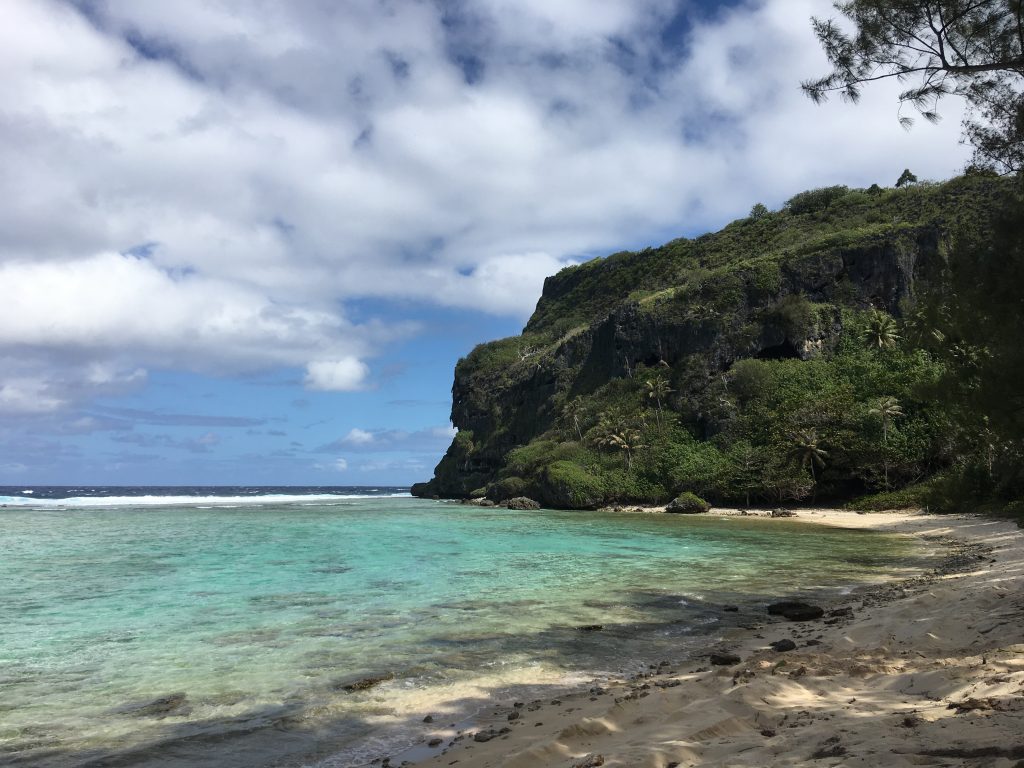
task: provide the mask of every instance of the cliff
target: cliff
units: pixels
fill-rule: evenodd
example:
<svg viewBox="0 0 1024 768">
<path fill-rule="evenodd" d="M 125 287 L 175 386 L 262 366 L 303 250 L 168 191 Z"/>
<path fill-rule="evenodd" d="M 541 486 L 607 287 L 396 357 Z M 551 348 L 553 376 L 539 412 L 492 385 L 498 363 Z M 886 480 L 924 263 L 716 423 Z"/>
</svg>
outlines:
<svg viewBox="0 0 1024 768">
<path fill-rule="evenodd" d="M 945 256 L 954 240 L 979 232 L 1003 183 L 992 176 L 978 175 L 901 189 L 851 190 L 835 187 L 798 194 L 781 210 L 736 221 L 718 232 L 638 252 L 624 252 L 566 269 L 547 279 L 535 311 L 521 335 L 481 345 L 456 364 L 451 419 L 459 431 L 429 482 L 413 487 L 416 495 L 461 498 L 484 495 L 496 500 L 526 494 L 551 507 L 589 507 L 612 501 L 662 501 L 685 489 L 723 500 L 757 496 L 777 501 L 818 493 L 849 495 L 903 482 L 938 468 L 945 459 L 929 424 L 933 416 L 923 390 L 936 374 L 921 352 L 903 341 L 920 287 L 945 280 Z M 875 398 L 898 395 L 903 407 L 899 426 L 886 424 L 880 441 L 870 412 Z M 801 461 L 794 448 L 796 433 L 812 433 L 824 456 Z M 902 440 L 899 456 L 891 455 L 893 440 Z M 893 338 L 879 340 L 880 326 Z"/>
</svg>

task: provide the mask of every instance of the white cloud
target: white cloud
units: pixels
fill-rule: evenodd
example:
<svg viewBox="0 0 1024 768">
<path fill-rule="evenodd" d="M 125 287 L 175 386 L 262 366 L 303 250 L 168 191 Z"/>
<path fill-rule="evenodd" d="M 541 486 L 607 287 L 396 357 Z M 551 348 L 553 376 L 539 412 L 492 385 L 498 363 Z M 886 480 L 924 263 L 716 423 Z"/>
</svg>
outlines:
<svg viewBox="0 0 1024 768">
<path fill-rule="evenodd" d="M 340 472 L 346 471 L 348 468 L 348 463 L 346 459 L 342 458 L 339 458 L 334 461 L 333 466 L 334 469 Z"/>
<path fill-rule="evenodd" d="M 435 427 L 430 430 L 431 434 L 444 439 L 449 440 L 453 439 L 458 433 L 458 429 L 451 424 L 445 427 Z"/>
<path fill-rule="evenodd" d="M 47 381 L 40 379 L 14 377 L 5 379 L 0 385 L 0 413 L 6 412 L 25 413 L 47 413 L 57 410 L 65 404 L 64 400 L 53 394 L 53 389 Z"/>
<path fill-rule="evenodd" d="M 544 277 L 587 255 L 712 227 L 746 212 L 755 200 L 775 205 L 801 189 L 831 183 L 892 183 L 905 166 L 923 177 L 944 177 L 964 164 L 957 104 L 948 102 L 943 123 L 904 132 L 897 123 L 896 84 L 876 83 L 860 105 L 812 105 L 797 84 L 828 69 L 810 30 L 809 17 L 833 13 L 828 0 L 771 0 L 741 5 L 695 25 L 685 39 L 665 39 L 665 24 L 680 4 L 666 0 L 567 0 L 563 2 L 488 0 L 463 10 L 462 24 L 443 23 L 440 6 L 424 0 L 389 4 L 360 0 L 333 5 L 232 0 L 165 4 L 109 0 L 90 4 L 90 17 L 56 0 L 7 0 L 0 9 L 0 252 L 0 357 L 0 408 L 53 410 L 91 395 L 143 385 L 147 369 L 176 368 L 224 374 L 280 367 L 305 368 L 308 388 L 340 392 L 365 388 L 370 371 L 366 361 L 408 328 L 386 321 L 354 324 L 345 317 L 345 301 L 370 297 L 405 299 L 526 318 L 536 302 Z M 451 53 L 462 49 L 480 65 L 472 86 Z"/>
<path fill-rule="evenodd" d="M 306 384 L 309 389 L 331 391 L 351 391 L 359 389 L 363 384 L 369 372 L 367 365 L 354 357 L 347 357 L 336 360 L 310 362 L 307 366 Z"/>
<path fill-rule="evenodd" d="M 374 441 L 374 436 L 371 432 L 358 428 L 352 428 L 346 436 L 342 440 L 343 443 L 348 443 L 358 445 L 363 445 L 371 443 Z"/>
</svg>

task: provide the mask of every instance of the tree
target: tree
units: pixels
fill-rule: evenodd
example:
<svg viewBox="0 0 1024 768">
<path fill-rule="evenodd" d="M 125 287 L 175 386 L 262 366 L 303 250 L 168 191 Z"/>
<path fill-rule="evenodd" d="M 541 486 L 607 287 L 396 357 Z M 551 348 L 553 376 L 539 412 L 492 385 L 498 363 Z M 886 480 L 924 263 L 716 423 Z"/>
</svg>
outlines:
<svg viewBox="0 0 1024 768">
<path fill-rule="evenodd" d="M 879 399 L 877 403 L 868 410 L 869 414 L 879 416 L 882 425 L 883 435 L 883 441 L 887 443 L 888 429 L 896 418 L 902 417 L 904 413 L 898 399 L 894 397 L 888 396 Z"/>
<path fill-rule="evenodd" d="M 739 440 L 729 447 L 728 457 L 731 467 L 730 485 L 734 488 L 743 492 L 745 497 L 745 507 L 750 508 L 751 492 L 756 491 L 762 486 L 762 473 L 764 462 L 760 453 L 748 440 Z"/>
<path fill-rule="evenodd" d="M 654 378 L 648 379 L 645 383 L 647 398 L 655 402 L 657 409 L 657 420 L 659 429 L 662 425 L 662 405 L 664 400 L 674 391 L 670 386 L 668 380 L 661 376 L 655 376 Z"/>
<path fill-rule="evenodd" d="M 1024 144 L 1024 12 L 1022 0 L 852 0 L 833 4 L 854 30 L 846 32 L 837 20 L 812 18 L 813 28 L 834 70 L 828 75 L 802 83 L 803 90 L 817 103 L 836 91 L 846 100 L 858 102 L 864 84 L 885 79 L 913 80 L 913 84 L 899 95 L 900 105 L 909 104 L 928 121 L 938 121 L 938 104 L 944 96 L 955 95 L 965 98 L 972 114 L 965 122 L 965 135 L 975 146 L 975 162 L 1007 172 L 1020 171 Z M 900 122 L 908 128 L 914 120 L 901 114 Z"/>
<path fill-rule="evenodd" d="M 1024 360 L 1024 346 L 1021 342 L 1022 322 L 1021 286 L 1024 280 L 1024 197 L 1010 194 L 984 238 L 964 239 L 950 253 L 947 278 L 920 296 L 922 325 L 932 331 L 920 334 L 922 342 L 947 370 L 934 392 L 955 420 L 955 439 L 962 465 L 969 468 L 972 457 L 987 473 L 998 498 L 1006 500 L 1024 498 Z"/>
<path fill-rule="evenodd" d="M 878 399 L 877 403 L 868 410 L 869 415 L 878 416 L 881 420 L 883 439 L 883 461 L 885 486 L 888 491 L 889 485 L 888 462 L 888 431 L 894 420 L 905 415 L 897 398 L 889 396 Z"/>
<path fill-rule="evenodd" d="M 890 349 L 896 346 L 900 337 L 895 320 L 888 314 L 877 309 L 871 309 L 866 326 L 862 332 L 862 338 L 868 347 L 879 349 Z"/>
<path fill-rule="evenodd" d="M 898 189 L 911 184 L 918 184 L 918 177 L 908 169 L 904 169 L 904 170 L 895 184 Z"/>
<path fill-rule="evenodd" d="M 639 430 L 612 417 L 606 415 L 598 426 L 598 435 L 595 441 L 599 447 L 612 451 L 621 451 L 624 456 L 626 471 L 630 472 L 634 451 L 644 447 L 641 443 L 641 434 Z"/>
<path fill-rule="evenodd" d="M 583 400 L 578 396 L 568 402 L 563 411 L 563 416 L 573 428 L 578 440 L 583 442 L 583 436 L 581 426 L 581 416 L 583 415 L 584 407 Z"/>
<path fill-rule="evenodd" d="M 610 428 L 598 436 L 597 441 L 598 445 L 609 451 L 622 451 L 626 461 L 626 472 L 633 468 L 633 454 L 644 446 L 640 442 L 640 431 L 636 429 L 620 429 Z"/>
<path fill-rule="evenodd" d="M 815 467 L 824 468 L 828 453 L 820 447 L 819 438 L 815 429 L 808 429 L 795 432 L 789 437 L 792 444 L 789 454 L 790 459 L 802 467 L 807 467 L 811 473 L 812 488 L 816 495 L 816 476 Z"/>
<path fill-rule="evenodd" d="M 763 203 L 757 202 L 752 208 L 749 215 L 750 219 L 755 221 L 763 218 L 769 214 L 769 210 Z"/>
</svg>

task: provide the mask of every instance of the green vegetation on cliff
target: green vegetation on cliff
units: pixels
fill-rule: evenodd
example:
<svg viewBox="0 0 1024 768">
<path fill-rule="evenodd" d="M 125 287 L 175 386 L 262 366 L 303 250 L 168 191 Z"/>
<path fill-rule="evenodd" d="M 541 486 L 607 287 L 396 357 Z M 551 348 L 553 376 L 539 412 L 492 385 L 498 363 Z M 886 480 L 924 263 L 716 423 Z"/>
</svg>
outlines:
<svg viewBox="0 0 1024 768">
<path fill-rule="evenodd" d="M 587 262 L 551 277 L 523 335 L 482 345 L 458 363 L 453 390 L 452 422 L 461 430 L 430 483 L 416 487 L 417 494 L 462 497 L 482 494 L 496 500 L 529 494 L 549 506 L 585 508 L 616 501 L 664 502 L 686 491 L 719 503 L 782 502 L 806 498 L 903 497 L 939 506 L 955 503 L 965 492 L 1013 496 L 1024 481 L 1009 469 L 1020 455 L 1011 425 L 1024 423 L 1014 377 L 982 374 L 992 338 L 1010 348 L 1018 326 L 972 320 L 981 291 L 996 292 L 1004 317 L 1013 316 L 1017 285 L 1000 279 L 1006 264 L 993 264 L 994 248 L 1024 261 L 1013 232 L 1017 207 L 1001 213 L 1013 184 L 990 173 L 974 173 L 940 184 L 909 184 L 896 189 L 831 187 L 797 194 L 777 213 L 760 207 L 716 233 Z M 995 396 L 1004 404 L 999 430 L 983 410 Z"/>
</svg>

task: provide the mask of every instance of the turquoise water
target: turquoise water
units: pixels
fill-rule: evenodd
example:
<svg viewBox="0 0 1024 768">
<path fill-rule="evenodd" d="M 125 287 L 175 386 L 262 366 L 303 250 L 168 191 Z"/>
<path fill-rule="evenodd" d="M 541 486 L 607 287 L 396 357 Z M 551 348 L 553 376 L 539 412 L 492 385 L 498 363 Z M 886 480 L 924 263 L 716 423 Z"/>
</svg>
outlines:
<svg viewBox="0 0 1024 768">
<path fill-rule="evenodd" d="M 377 498 L 235 505 L 0 509 L 0 763 L 49 766 L 102 765 L 354 765 L 413 741 L 425 712 L 464 717 L 488 695 L 520 695 L 540 685 L 556 686 L 630 669 L 655 658 L 673 658 L 775 595 L 831 591 L 895 572 L 918 562 L 904 539 L 774 520 L 485 509 L 431 501 Z M 368 673 L 394 676 L 369 692 L 346 693 L 343 684 Z M 724 602 L 745 605 L 740 615 L 721 612 Z M 603 624 L 602 632 L 579 632 L 577 626 Z M 164 696 L 164 706 L 144 708 Z"/>
</svg>

